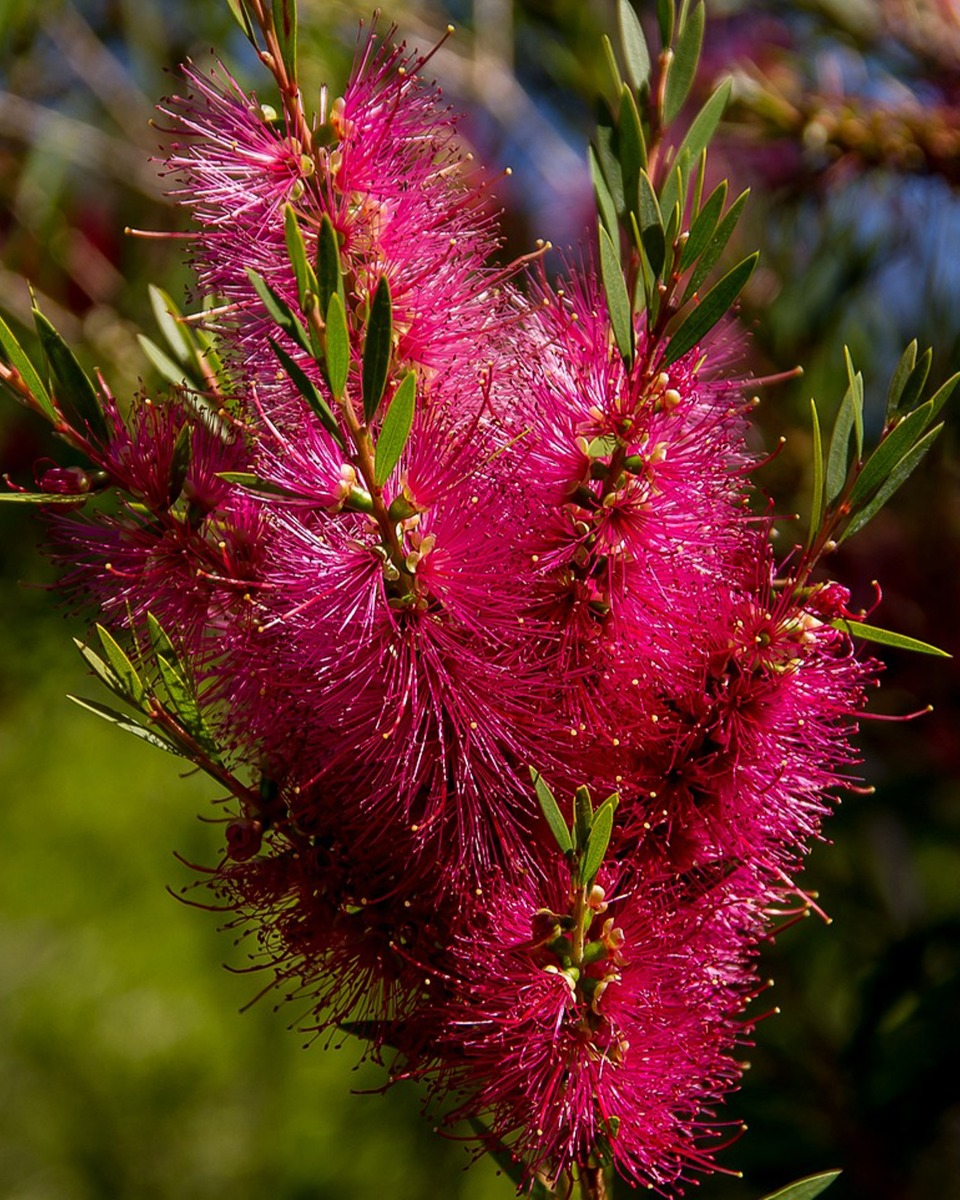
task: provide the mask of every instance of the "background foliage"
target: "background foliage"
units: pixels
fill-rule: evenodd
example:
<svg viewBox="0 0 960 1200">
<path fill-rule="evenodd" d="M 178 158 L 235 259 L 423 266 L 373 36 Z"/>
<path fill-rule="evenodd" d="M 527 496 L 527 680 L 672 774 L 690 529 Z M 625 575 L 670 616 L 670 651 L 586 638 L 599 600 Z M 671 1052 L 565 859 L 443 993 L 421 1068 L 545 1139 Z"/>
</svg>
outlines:
<svg viewBox="0 0 960 1200">
<path fill-rule="evenodd" d="M 477 1200 L 510 1194 L 489 1163 L 462 1174 L 464 1147 L 432 1137 L 412 1086 L 383 1096 L 351 1093 L 380 1086 L 376 1067 L 355 1068 L 358 1049 L 306 1053 L 267 1000 L 237 1015 L 259 986 L 256 978 L 216 970 L 231 949 L 215 918 L 169 898 L 194 877 L 170 852 L 200 865 L 216 859 L 220 830 L 193 817 L 212 814 L 207 783 L 177 778 L 177 764 L 71 708 L 63 693 L 90 689 L 66 634 L 84 631 L 83 615 L 58 611 L 48 594 L 13 582 L 50 580 L 51 568 L 33 547 L 42 529 L 0 508 L 3 621 L 0 626 L 0 838 L 7 849 L 0 878 L 0 1193 L 21 1200 L 224 1197 L 359 1200 L 439 1194 Z M 812 392 L 829 412 L 844 391 L 842 345 L 848 342 L 867 379 L 867 422 L 882 423 L 884 380 L 911 336 L 935 347 L 934 383 L 960 368 L 960 205 L 960 13 L 948 0 L 783 3 L 713 3 L 704 79 L 735 69 L 738 99 L 723 139 L 722 167 L 754 191 L 739 250 L 764 250 L 741 311 L 757 374 L 807 365 L 805 379 L 766 391 L 760 417 L 767 447 L 786 432 L 786 448 L 764 471 L 780 512 L 805 511 L 809 441 L 804 415 Z M 835 1200 L 960 1199 L 960 747 L 956 669 L 892 652 L 879 711 L 904 714 L 932 700 L 937 711 L 915 724 L 866 723 L 864 773 L 878 793 L 846 798 L 807 874 L 834 923 L 807 922 L 784 933 L 766 958 L 783 1014 L 760 1025 L 746 1085 L 732 1105 L 751 1129 L 725 1159 L 747 1179 L 711 1178 L 700 1190 L 704 1200 L 747 1200 L 810 1171 L 843 1166 Z M 154 99 L 178 86 L 163 68 L 215 46 L 247 85 L 266 87 L 223 5 L 161 0 L 3 0 L 0 12 L 0 306 L 16 329 L 29 311 L 28 279 L 67 340 L 86 345 L 121 395 L 147 373 L 134 333 L 149 326 L 148 281 L 181 296 L 190 279 L 165 243 L 124 238 L 123 227 L 180 228 L 155 162 L 161 135 L 149 125 Z M 415 42 L 428 45 L 451 19 L 463 28 L 434 62 L 481 158 L 515 171 L 501 186 L 511 251 L 540 235 L 562 245 L 583 236 L 591 210 L 584 149 L 600 74 L 599 33 L 614 29 L 613 4 L 567 0 L 451 0 L 447 6 L 404 0 L 388 13 Z M 886 595 L 874 621 L 958 652 L 960 531 L 955 413 L 925 470 L 845 551 L 835 570 L 865 604 L 878 577 Z M 307 87 L 345 79 L 363 5 L 302 0 Z M 0 462 L 23 483 L 50 451 L 42 428 L 8 404 L 0 412 Z"/>
</svg>

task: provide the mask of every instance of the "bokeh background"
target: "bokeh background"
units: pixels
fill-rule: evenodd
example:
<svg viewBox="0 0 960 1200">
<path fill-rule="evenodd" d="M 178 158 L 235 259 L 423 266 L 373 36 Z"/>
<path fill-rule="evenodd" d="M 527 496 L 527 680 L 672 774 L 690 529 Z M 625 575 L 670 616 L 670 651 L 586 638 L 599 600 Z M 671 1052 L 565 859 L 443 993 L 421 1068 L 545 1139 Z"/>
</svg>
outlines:
<svg viewBox="0 0 960 1200">
<path fill-rule="evenodd" d="M 13 1200 L 422 1200 L 428 1196 L 492 1200 L 512 1192 L 488 1162 L 470 1168 L 464 1145 L 432 1135 L 413 1085 L 379 1096 L 379 1070 L 357 1065 L 359 1047 L 307 1051 L 266 1000 L 239 1014 L 259 984 L 218 964 L 242 965 L 216 917 L 170 897 L 195 878 L 189 866 L 217 860 L 219 828 L 203 822 L 213 793 L 204 778 L 179 778 L 178 763 L 74 709 L 65 693 L 96 694 L 70 642 L 86 621 L 57 605 L 39 523 L 9 504 L 0 511 L 0 1194 Z M 887 378 L 907 341 L 934 346 L 933 384 L 960 368 L 960 10 L 958 0 L 708 0 L 708 37 L 699 91 L 733 71 L 737 93 L 715 162 L 753 195 L 741 232 L 742 248 L 764 252 L 741 309 L 745 355 L 757 375 L 805 364 L 805 379 L 765 390 L 757 446 L 788 442 L 762 476 L 782 514 L 806 511 L 809 394 L 830 414 L 844 390 L 842 346 L 848 343 L 866 378 L 868 432 L 880 430 Z M 760 1024 L 743 1089 L 729 1105 L 751 1128 L 721 1161 L 745 1177 L 715 1175 L 698 1188 L 702 1200 L 752 1200 L 802 1174 L 842 1166 L 834 1200 L 960 1200 L 960 697 L 954 664 L 890 651 L 879 714 L 904 714 L 933 702 L 935 713 L 914 722 L 865 722 L 861 747 L 875 795 L 846 797 L 804 877 L 834 921 L 805 920 L 768 948 L 766 964 L 782 1014 Z M 247 86 L 270 90 L 219 0 L 0 0 L 0 310 L 28 341 L 29 281 L 49 316 L 122 393 L 151 378 L 134 334 L 150 327 L 149 281 L 182 298 L 190 284 L 174 244 L 125 238 L 123 228 L 181 229 L 156 161 L 162 135 L 149 124 L 156 99 L 178 87 L 168 68 L 216 49 Z M 494 169 L 514 168 L 499 188 L 511 255 L 543 236 L 562 246 L 587 238 L 592 209 L 584 154 L 601 73 L 600 34 L 616 30 L 612 0 L 398 0 L 387 14 L 414 43 L 430 45 L 451 19 L 459 31 L 433 61 L 477 154 Z M 885 591 L 873 621 L 960 652 L 960 513 L 955 400 L 938 447 L 893 503 L 845 549 L 834 570 L 868 604 L 874 578 Z M 301 0 L 306 95 L 346 78 L 364 5 Z M 1 398 L 0 465 L 25 484 L 51 449 L 44 427 Z"/>
</svg>

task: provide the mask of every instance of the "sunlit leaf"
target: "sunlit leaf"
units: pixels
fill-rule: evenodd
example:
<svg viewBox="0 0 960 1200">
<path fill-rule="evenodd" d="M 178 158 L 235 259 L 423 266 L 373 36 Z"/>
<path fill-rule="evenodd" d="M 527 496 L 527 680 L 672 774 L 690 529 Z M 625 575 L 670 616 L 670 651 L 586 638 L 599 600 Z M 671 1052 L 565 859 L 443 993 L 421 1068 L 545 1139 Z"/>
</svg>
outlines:
<svg viewBox="0 0 960 1200">
<path fill-rule="evenodd" d="M 899 422 L 881 441 L 867 460 L 858 476 L 851 492 L 850 501 L 852 506 L 869 497 L 888 477 L 890 472 L 920 436 L 927 425 L 932 406 L 929 401 Z"/>
<path fill-rule="evenodd" d="M 640 21 L 629 0 L 619 0 L 618 11 L 620 33 L 627 75 L 635 91 L 639 92 L 648 84 L 651 70 L 650 55 Z"/>
<path fill-rule="evenodd" d="M 182 321 L 177 319 L 183 315 L 170 296 L 158 286 L 152 284 L 147 287 L 154 318 L 169 348 L 174 355 L 177 362 L 184 366 L 192 364 L 195 354 L 195 348 L 191 337 Z"/>
<path fill-rule="evenodd" d="M 300 308 L 306 310 L 306 299 L 308 295 L 319 296 L 319 285 L 316 275 L 308 259 L 304 240 L 295 211 L 289 203 L 284 209 L 284 220 L 285 240 L 288 256 L 293 269 L 297 285 Z"/>
<path fill-rule="evenodd" d="M 82 504 L 88 499 L 89 493 L 72 494 L 19 492 L 15 491 L 0 491 L 0 503 L 5 502 L 33 504 L 74 505 Z"/>
<path fill-rule="evenodd" d="M 349 334 L 344 307 L 339 295 L 335 291 L 330 298 L 326 314 L 325 335 L 325 358 L 327 379 L 336 402 L 341 399 L 346 385 L 351 359 Z"/>
<path fill-rule="evenodd" d="M 244 471 L 227 471 L 218 473 L 218 477 L 253 494 L 267 498 L 281 498 L 293 500 L 306 501 L 316 504 L 316 498 L 308 496 L 265 479 L 253 473 Z"/>
<path fill-rule="evenodd" d="M 949 653 L 937 647 L 914 638 L 870 625 L 844 618 L 838 618 L 830 623 L 836 628 L 846 631 L 853 637 L 919 653 L 948 658 L 952 657 Z"/>
<path fill-rule="evenodd" d="M 714 190 L 708 198 L 694 221 L 681 255 L 680 264 L 681 270 L 689 269 L 705 249 L 715 232 L 724 206 L 727 190 L 727 183 L 724 179 Z"/>
<path fill-rule="evenodd" d="M 124 697 L 137 707 L 142 707 L 146 694 L 144 684 L 132 662 L 110 633 L 102 625 L 96 624 L 96 630 L 107 661 L 123 689 Z"/>
<path fill-rule="evenodd" d="M 603 58 L 603 63 L 605 70 L 601 83 L 601 91 L 611 104 L 615 104 L 621 93 L 624 85 L 610 38 L 605 33 L 601 39 Z"/>
<path fill-rule="evenodd" d="M 858 375 L 859 387 L 848 386 L 837 412 L 831 436 L 827 459 L 826 482 L 826 499 L 828 503 L 840 495 L 847 478 L 850 459 L 850 438 L 857 424 L 858 402 L 862 411 L 862 376 Z M 862 431 L 862 417 L 859 427 Z"/>
<path fill-rule="evenodd" d="M 326 430 L 342 448 L 345 443 L 336 419 L 326 400 L 314 383 L 300 366 L 273 338 L 269 338 L 270 345 L 281 364 L 303 397 Z"/>
<path fill-rule="evenodd" d="M 719 260 L 733 233 L 749 195 L 749 188 L 739 195 L 719 222 L 713 235 L 700 257 L 685 290 L 681 303 L 685 304 L 695 293 Z"/>
<path fill-rule="evenodd" d="M 819 1195 L 839 1177 L 841 1171 L 829 1171 L 801 1179 L 774 1193 L 764 1197 L 764 1200 L 812 1200 Z"/>
<path fill-rule="evenodd" d="M 585 784 L 576 788 L 574 796 L 574 825 L 577 848 L 582 852 L 586 850 L 593 822 L 593 808 L 589 789 Z"/>
<path fill-rule="evenodd" d="M 695 77 L 701 54 L 705 23 L 704 3 L 700 0 L 689 15 L 680 32 L 673 61 L 668 74 L 664 102 L 664 122 L 669 125 L 676 118 L 690 91 Z"/>
<path fill-rule="evenodd" d="M 858 461 L 862 458 L 863 452 L 864 431 L 863 420 L 864 386 L 862 373 L 856 371 L 848 346 L 844 346 L 844 353 L 848 379 L 848 386 L 852 399 L 853 423 L 855 438 L 855 453 Z"/>
<path fill-rule="evenodd" d="M 0 317 L 0 344 L 9 363 L 17 372 L 47 418 L 54 424 L 60 424 L 60 417 L 55 409 L 45 385 L 30 360 L 5 322 Z"/>
<path fill-rule="evenodd" d="M 943 428 L 942 423 L 932 429 L 906 453 L 891 471 L 883 484 L 872 499 L 858 510 L 838 540 L 843 541 L 863 528 L 913 472 L 925 456 Z"/>
<path fill-rule="evenodd" d="M 557 803 L 553 793 L 537 770 L 531 767 L 530 772 L 541 810 L 557 845 L 564 854 L 573 850 L 573 844 L 570 831 Z"/>
<path fill-rule="evenodd" d="M 614 814 L 614 806 L 606 804 L 595 812 L 580 871 L 581 881 L 587 887 L 592 886 L 598 872 L 603 863 L 612 834 Z"/>
<path fill-rule="evenodd" d="M 274 323 L 289 336 L 307 353 L 311 352 L 310 343 L 305 329 L 288 304 L 264 278 L 251 268 L 247 268 L 246 273 L 258 296 Z"/>
<path fill-rule="evenodd" d="M 244 34 L 251 42 L 255 44 L 254 32 L 249 18 L 247 14 L 246 7 L 242 0 L 227 0 L 228 7 Z"/>
<path fill-rule="evenodd" d="M 890 420 L 898 410 L 902 394 L 907 381 L 916 365 L 918 344 L 915 338 L 905 349 L 892 376 L 888 393 L 886 409 L 886 422 Z"/>
<path fill-rule="evenodd" d="M 612 327 L 616 343 L 622 357 L 628 368 L 632 365 L 634 348 L 634 334 L 631 307 L 624 278 L 613 242 L 605 229 L 601 228 L 599 232 L 601 273 Z"/>
<path fill-rule="evenodd" d="M 933 420 L 937 416 L 944 405 L 950 398 L 960 380 L 960 371 L 952 376 L 943 384 L 929 401 L 931 407 L 930 412 L 929 420 Z"/>
<path fill-rule="evenodd" d="M 109 432 L 96 389 L 71 350 L 46 317 L 38 310 L 34 308 L 33 313 L 38 335 L 54 381 L 56 394 L 61 403 L 68 402 L 79 418 L 98 439 L 105 442 L 109 440 Z"/>
<path fill-rule="evenodd" d="M 163 379 L 178 387 L 193 383 L 186 368 L 174 360 L 159 346 L 143 333 L 137 333 L 137 339 L 143 352 Z"/>
<path fill-rule="evenodd" d="M 219 757 L 218 748 L 206 724 L 193 689 L 175 663 L 165 656 L 158 656 L 157 664 L 169 701 L 170 709 L 182 727 L 206 753 L 215 762 Z"/>
<path fill-rule="evenodd" d="M 383 486 L 392 473 L 406 445 L 414 419 L 416 399 L 416 375 L 414 371 L 409 371 L 398 386 L 385 415 L 375 448 L 374 477 L 377 486 Z"/>
<path fill-rule="evenodd" d="M 811 409 L 812 431 L 813 488 L 812 492 L 810 526 L 807 546 L 811 546 L 820 528 L 825 506 L 825 483 L 822 438 L 819 416 L 815 401 L 812 397 L 810 401 Z"/>
<path fill-rule="evenodd" d="M 388 278 L 384 274 L 379 280 L 371 305 L 364 343 L 362 366 L 362 394 L 364 418 L 368 425 L 372 422 L 380 405 L 386 382 L 391 355 L 393 331 L 391 294 Z"/>
<path fill-rule="evenodd" d="M 699 302 L 677 329 L 670 339 L 664 359 L 664 365 L 670 365 L 700 342 L 705 335 L 729 310 L 753 272 L 760 255 L 756 252 L 739 263 L 722 277 Z"/>
<path fill-rule="evenodd" d="M 79 706 L 91 712 L 112 724 L 150 744 L 180 758 L 186 757 L 173 743 L 167 740 L 128 716 L 96 701 L 71 695 L 66 697 Z"/>
</svg>

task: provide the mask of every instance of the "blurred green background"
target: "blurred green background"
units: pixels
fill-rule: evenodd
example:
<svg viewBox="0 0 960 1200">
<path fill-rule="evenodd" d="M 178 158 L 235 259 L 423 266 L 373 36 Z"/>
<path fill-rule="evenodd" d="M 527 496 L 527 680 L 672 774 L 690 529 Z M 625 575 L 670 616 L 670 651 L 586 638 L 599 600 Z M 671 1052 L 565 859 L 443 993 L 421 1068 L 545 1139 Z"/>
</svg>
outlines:
<svg viewBox="0 0 960 1200">
<path fill-rule="evenodd" d="M 488 1162 L 472 1167 L 464 1145 L 432 1135 L 412 1085 L 378 1096 L 379 1070 L 357 1066 L 358 1048 L 306 1051 L 267 999 L 238 1015 L 260 984 L 217 965 L 241 965 L 216 917 L 170 898 L 195 877 L 173 854 L 206 865 L 219 855 L 218 828 L 202 822 L 214 793 L 202 778 L 179 779 L 178 764 L 73 708 L 64 693 L 96 694 L 68 640 L 86 627 L 45 589 L 52 568 L 35 548 L 43 529 L 20 509 L 0 508 L 0 1018 L 0 1195 L 18 1200 L 369 1199 L 437 1196 L 492 1200 L 512 1192 Z M 886 377 L 910 337 L 935 346 L 934 382 L 960 368 L 960 8 L 947 0 L 871 0 L 795 3 L 710 2 L 702 92 L 718 73 L 736 70 L 739 95 L 718 156 L 737 184 L 755 189 L 742 239 L 764 255 L 742 309 L 747 353 L 759 374 L 805 363 L 806 379 L 765 393 L 758 444 L 789 440 L 763 476 L 782 513 L 805 512 L 808 394 L 829 410 L 842 394 L 842 344 L 849 343 L 867 378 L 868 427 L 880 428 Z M 960 1200 L 960 698 L 954 664 L 891 653 L 879 712 L 906 713 L 932 700 L 937 711 L 918 722 L 864 725 L 864 773 L 878 793 L 846 798 L 805 876 L 834 921 L 809 920 L 785 933 L 765 958 L 783 1014 L 760 1025 L 743 1089 L 728 1105 L 751 1129 L 722 1159 L 746 1178 L 711 1177 L 698 1190 L 704 1200 L 750 1200 L 805 1173 L 842 1166 L 835 1200 Z M 177 87 L 164 69 L 214 46 L 246 84 L 267 89 L 222 3 L 152 0 L 0 0 L 0 308 L 18 331 L 29 310 L 28 278 L 47 312 L 123 392 L 147 372 L 133 335 L 149 322 L 148 281 L 182 296 L 190 278 L 164 244 L 123 238 L 122 227 L 180 228 L 154 164 L 161 136 L 148 125 L 155 99 Z M 591 208 L 583 156 L 600 69 L 599 34 L 616 26 L 612 2 L 574 0 L 402 0 L 385 15 L 422 46 L 453 20 L 461 29 L 434 64 L 480 156 L 515 173 L 501 187 L 511 251 L 542 235 L 561 245 L 583 237 Z M 864 604 L 877 577 L 885 590 L 875 621 L 958 651 L 960 510 L 955 407 L 933 457 L 835 565 Z M 345 79 L 363 5 L 302 0 L 306 91 Z M 6 401 L 0 411 L 0 464 L 23 484 L 51 449 L 43 428 Z"/>
</svg>

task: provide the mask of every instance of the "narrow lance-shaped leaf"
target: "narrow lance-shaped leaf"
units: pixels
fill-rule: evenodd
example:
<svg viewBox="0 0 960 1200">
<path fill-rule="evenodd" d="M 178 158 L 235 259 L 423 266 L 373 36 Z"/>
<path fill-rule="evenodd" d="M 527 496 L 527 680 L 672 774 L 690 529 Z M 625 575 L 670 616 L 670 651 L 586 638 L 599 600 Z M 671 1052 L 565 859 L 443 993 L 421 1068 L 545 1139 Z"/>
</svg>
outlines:
<svg viewBox="0 0 960 1200">
<path fill-rule="evenodd" d="M 317 245 L 317 274 L 321 314 L 326 314 L 331 296 L 337 294 L 345 308 L 345 297 L 340 257 L 338 236 L 329 215 L 325 213 L 322 218 Z"/>
<path fill-rule="evenodd" d="M 700 0 L 685 22 L 679 36 L 674 59 L 667 78 L 664 101 L 664 122 L 669 125 L 679 113 L 691 89 L 699 63 L 702 47 L 705 23 L 704 3 Z"/>
<path fill-rule="evenodd" d="M 19 375 L 44 414 L 52 423 L 59 424 L 61 419 L 52 402 L 46 387 L 30 360 L 5 322 L 0 317 L 0 341 L 6 358 Z"/>
<path fill-rule="evenodd" d="M 250 472 L 242 471 L 227 471 L 218 473 L 217 477 L 255 495 L 267 498 L 280 498 L 317 504 L 317 498 L 287 488 Z"/>
<path fill-rule="evenodd" d="M 597 812 L 594 817 L 580 870 L 581 880 L 584 886 L 591 887 L 606 855 L 612 833 L 614 813 L 614 806 L 605 804 Z"/>
<path fill-rule="evenodd" d="M 97 438 L 103 441 L 108 441 L 109 432 L 96 389 L 70 349 L 46 317 L 35 308 L 33 313 L 38 335 L 54 381 L 58 398 L 62 402 L 69 403 L 79 418 Z"/>
<path fill-rule="evenodd" d="M 112 667 L 106 662 L 90 647 L 78 639 L 74 638 L 74 643 L 82 657 L 93 672 L 108 689 L 122 699 L 129 699 L 128 691 Z"/>
<path fill-rule="evenodd" d="M 639 208 L 638 212 L 642 246 L 654 275 L 658 276 L 663 266 L 665 255 L 665 239 L 661 211 L 654 187 L 646 171 L 641 171 L 639 178 Z"/>
<path fill-rule="evenodd" d="M 847 632 L 853 637 L 914 652 L 948 658 L 952 657 L 949 653 L 937 647 L 914 638 L 870 625 L 844 618 L 838 618 L 831 622 L 834 628 L 841 629 Z"/>
<path fill-rule="evenodd" d="M 330 298 L 326 314 L 325 335 L 325 358 L 327 379 L 335 400 L 339 401 L 344 393 L 350 365 L 350 343 L 345 311 L 339 295 L 335 291 Z"/>
<path fill-rule="evenodd" d="M 852 506 L 867 498 L 887 480 L 890 472 L 919 437 L 927 425 L 932 406 L 930 401 L 908 415 L 883 438 L 865 463 L 851 491 L 850 501 Z"/>
<path fill-rule="evenodd" d="M 811 407 L 812 433 L 813 482 L 810 524 L 807 544 L 808 548 L 814 542 L 821 525 L 825 504 L 825 484 L 822 439 L 819 416 L 815 400 L 811 397 L 810 403 Z"/>
<path fill-rule="evenodd" d="M 703 298 L 680 325 L 671 338 L 664 359 L 664 365 L 669 365 L 695 346 L 729 310 L 754 270 L 760 254 L 755 252 L 732 268 Z"/>
<path fill-rule="evenodd" d="M 297 80 L 297 0 L 273 0 L 273 21 L 287 75 L 290 80 Z"/>
<path fill-rule="evenodd" d="M 594 187 L 599 217 L 604 227 L 610 232 L 611 236 L 618 236 L 619 222 L 616 206 L 602 171 L 594 147 L 590 146 L 588 150 L 588 160 L 591 177 Z"/>
<path fill-rule="evenodd" d="M 195 383 L 191 378 L 187 369 L 168 355 L 164 350 L 143 333 L 137 333 L 137 340 L 145 355 L 162 379 L 179 387 L 190 386 Z"/>
<path fill-rule="evenodd" d="M 582 784 L 576 789 L 574 797 L 574 820 L 577 848 L 582 853 L 586 851 L 593 822 L 593 808 L 589 788 Z"/>
<path fill-rule="evenodd" d="M 565 820 L 562 815 L 553 793 L 537 770 L 531 767 L 530 772 L 541 810 L 556 843 L 562 852 L 566 854 L 573 850 L 573 843 L 569 829 Z"/>
<path fill-rule="evenodd" d="M 298 296 L 301 309 L 307 312 L 309 296 L 318 297 L 319 287 L 316 275 L 308 259 L 304 240 L 295 211 L 289 203 L 284 210 L 284 219 L 285 239 L 288 256 L 293 267 L 298 290 Z"/>
<path fill-rule="evenodd" d="M 176 440 L 170 466 L 168 480 L 168 502 L 171 506 L 175 504 L 182 492 L 187 479 L 192 459 L 192 426 L 187 422 L 181 427 Z"/>
<path fill-rule="evenodd" d="M 164 630 L 159 621 L 152 612 L 147 612 L 147 619 L 148 633 L 150 640 L 151 646 L 155 655 L 164 657 L 176 662 L 177 656 L 171 640 Z"/>
<path fill-rule="evenodd" d="M 627 76 L 635 91 L 639 92 L 648 85 L 651 69 L 650 56 L 641 24 L 629 0 L 619 0 L 618 12 L 621 43 L 623 50 Z"/>
<path fill-rule="evenodd" d="M 601 228 L 599 232 L 601 273 L 614 337 L 620 353 L 628 369 L 633 364 L 634 334 L 631 307 L 624 278 L 612 240 L 606 230 Z"/>
<path fill-rule="evenodd" d="M 715 232 L 725 201 L 727 190 L 727 183 L 724 179 L 714 190 L 703 205 L 691 228 L 690 233 L 681 255 L 680 266 L 681 270 L 686 270 L 694 263 L 706 247 Z"/>
<path fill-rule="evenodd" d="M 686 188 L 690 170 L 689 152 L 684 151 L 680 158 L 674 162 L 663 187 L 660 198 L 660 207 L 664 220 L 667 257 L 672 253 L 672 239 L 669 228 L 671 214 L 675 208 L 686 209 Z M 669 275 L 668 267 L 663 273 L 665 277 Z M 677 232 L 679 228 L 679 215 L 678 213 Z"/>
<path fill-rule="evenodd" d="M 844 346 L 845 363 L 848 377 L 848 387 L 852 394 L 853 408 L 853 419 L 855 439 L 855 451 L 858 462 L 862 457 L 863 453 L 864 430 L 863 423 L 864 386 L 862 374 L 856 370 L 848 347 Z"/>
<path fill-rule="evenodd" d="M 182 321 L 178 319 L 182 314 L 170 296 L 158 286 L 152 284 L 147 288 L 154 318 L 168 346 L 176 359 L 183 367 L 192 363 L 195 351 L 191 336 Z"/>
<path fill-rule="evenodd" d="M 657 15 L 662 48 L 669 47 L 673 39 L 675 16 L 675 0 L 657 0 Z"/>
<path fill-rule="evenodd" d="M 855 413 L 858 391 L 853 387 L 848 387 L 838 408 L 831 436 L 827 459 L 826 482 L 826 499 L 828 503 L 840 495 L 846 481 L 849 468 L 850 454 L 850 439 L 856 423 Z M 859 383 L 862 389 L 862 376 Z"/>
<path fill-rule="evenodd" d="M 186 757 L 178 747 L 128 716 L 98 702 L 68 694 L 69 700 L 123 730 L 160 749 L 180 758 Z"/>
<path fill-rule="evenodd" d="M 625 196 L 623 174 L 620 161 L 619 134 L 615 120 L 609 107 L 602 99 L 597 101 L 596 122 L 594 141 L 595 154 L 618 215 L 625 213 Z"/>
<path fill-rule="evenodd" d="M 230 11 L 247 38 L 255 45 L 255 39 L 252 26 L 246 10 L 246 6 L 242 0 L 227 0 L 227 4 Z"/>
<path fill-rule="evenodd" d="M 909 413 L 919 400 L 928 377 L 932 363 L 932 349 L 928 348 L 920 358 L 908 377 L 905 384 L 897 406 L 897 412 L 904 413 Z"/>
<path fill-rule="evenodd" d="M 916 364 L 917 358 L 918 344 L 915 338 L 906 348 L 901 357 L 891 379 L 887 400 L 885 421 L 889 422 L 898 410 L 900 399 L 907 381 Z"/>
<path fill-rule="evenodd" d="M 639 172 L 646 166 L 646 149 L 640 117 L 632 94 L 626 86 L 623 90 L 620 109 L 619 144 L 620 163 L 623 181 L 625 209 L 629 212 L 636 212 L 638 207 Z"/>
<path fill-rule="evenodd" d="M 685 150 L 689 153 L 691 162 L 697 161 L 710 142 L 727 107 L 732 89 L 732 78 L 726 78 L 720 84 L 703 106 L 691 124 L 687 133 L 678 147 L 676 156 L 678 161 Z"/>
<path fill-rule="evenodd" d="M 257 294 L 274 323 L 289 336 L 307 353 L 311 352 L 310 342 L 305 329 L 288 304 L 264 278 L 251 268 L 247 268 L 247 275 Z"/>
<path fill-rule="evenodd" d="M 88 499 L 88 494 L 33 493 L 29 492 L 0 491 L 0 503 L 6 502 L 36 504 L 73 505 L 82 505 Z"/>
<path fill-rule="evenodd" d="M 171 708 L 184 729 L 214 762 L 219 759 L 219 751 L 203 717 L 199 704 L 192 688 L 175 664 L 169 658 L 158 656 L 157 665 L 169 699 Z"/>
<path fill-rule="evenodd" d="M 764 1200 L 814 1200 L 840 1176 L 840 1171 L 834 1170 L 807 1177 L 797 1181 L 778 1191 L 765 1197 Z"/>
<path fill-rule="evenodd" d="M 601 39 L 603 62 L 605 69 L 601 82 L 601 91 L 611 104 L 615 104 L 622 91 L 624 85 L 610 38 L 605 33 Z"/>
<path fill-rule="evenodd" d="M 346 444 L 335 417 L 326 400 L 306 373 L 292 357 L 273 338 L 269 338 L 270 345 L 281 364 L 325 429 L 342 448 Z"/>
<path fill-rule="evenodd" d="M 952 376 L 943 384 L 929 401 L 930 407 L 931 405 L 929 420 L 933 420 L 937 416 L 944 405 L 949 399 L 953 393 L 960 379 L 960 371 Z"/>
<path fill-rule="evenodd" d="M 379 280 L 371 305 L 364 344 L 362 367 L 362 392 L 364 419 L 368 425 L 373 421 L 380 404 L 385 386 L 390 362 L 393 332 L 391 295 L 388 278 L 384 274 Z"/>
<path fill-rule="evenodd" d="M 749 188 L 737 197 L 721 220 L 695 268 L 685 290 L 681 303 L 686 303 L 695 293 L 717 263 L 732 235 L 749 195 Z"/>
<path fill-rule="evenodd" d="M 375 447 L 374 475 L 375 483 L 382 487 L 392 473 L 406 445 L 414 419 L 416 399 L 416 373 L 409 370 L 399 385 L 387 410 Z"/>
<path fill-rule="evenodd" d="M 860 530 L 868 523 L 914 471 L 933 444 L 943 427 L 942 423 L 932 429 L 904 455 L 890 473 L 883 485 L 872 499 L 856 513 L 838 540 L 842 542 Z"/>
<path fill-rule="evenodd" d="M 138 708 L 142 707 L 146 694 L 143 682 L 130 659 L 108 631 L 98 623 L 96 627 L 99 639 L 107 659 L 121 686 L 125 697 Z"/>
</svg>

